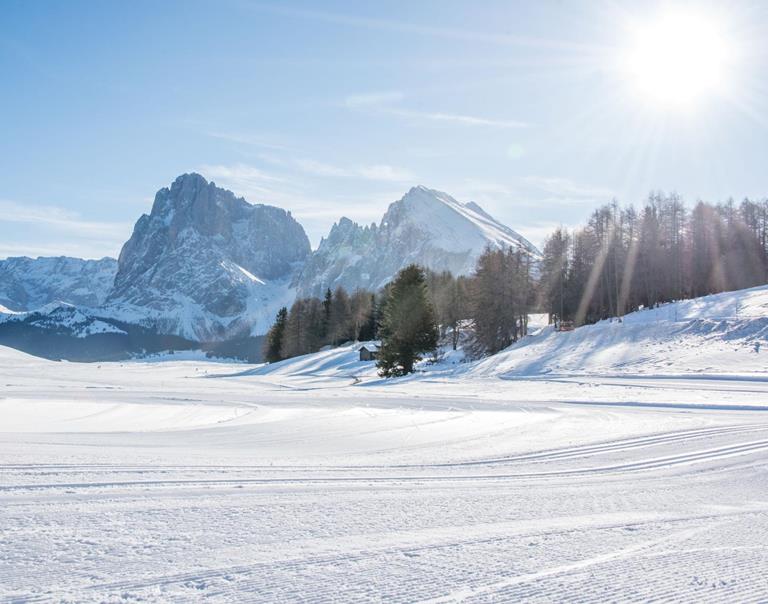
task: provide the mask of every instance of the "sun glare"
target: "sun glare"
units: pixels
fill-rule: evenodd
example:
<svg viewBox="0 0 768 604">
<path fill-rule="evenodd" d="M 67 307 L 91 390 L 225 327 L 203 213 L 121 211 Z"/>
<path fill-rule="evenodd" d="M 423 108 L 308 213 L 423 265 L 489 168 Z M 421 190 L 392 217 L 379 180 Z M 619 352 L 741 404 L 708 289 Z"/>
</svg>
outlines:
<svg viewBox="0 0 768 604">
<path fill-rule="evenodd" d="M 653 22 L 639 23 L 632 28 L 629 47 L 622 59 L 622 71 L 636 94 L 664 107 L 687 107 L 725 90 L 730 52 L 727 37 L 716 20 L 702 15 L 683 13 L 670 13 L 662 15 Z"/>
</svg>

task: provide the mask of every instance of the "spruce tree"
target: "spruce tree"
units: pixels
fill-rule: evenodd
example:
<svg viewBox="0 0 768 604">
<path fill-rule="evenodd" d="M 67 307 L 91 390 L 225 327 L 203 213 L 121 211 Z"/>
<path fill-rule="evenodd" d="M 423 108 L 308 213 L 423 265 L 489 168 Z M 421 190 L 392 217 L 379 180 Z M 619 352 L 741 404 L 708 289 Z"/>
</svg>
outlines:
<svg viewBox="0 0 768 604">
<path fill-rule="evenodd" d="M 330 326 L 332 302 L 333 296 L 330 288 L 327 288 L 322 302 L 323 312 L 323 321 L 321 329 L 324 342 L 327 343 Z"/>
<path fill-rule="evenodd" d="M 271 363 L 283 360 L 282 351 L 283 341 L 287 319 L 288 311 L 286 307 L 282 307 L 277 313 L 275 322 L 270 329 L 266 338 L 264 355 L 267 362 Z"/>
<path fill-rule="evenodd" d="M 365 294 L 369 296 L 369 302 L 367 308 L 367 313 L 358 333 L 358 339 L 361 341 L 375 340 L 377 333 L 377 318 L 378 316 L 376 299 L 374 294 Z"/>
<path fill-rule="evenodd" d="M 380 334 L 382 341 L 377 364 L 380 375 L 387 377 L 400 376 L 413 372 L 413 366 L 424 354 L 435 350 L 438 342 L 438 333 L 434 310 L 428 296 L 424 271 L 416 265 L 410 265 L 399 272 L 389 289 L 384 307 Z"/>
</svg>

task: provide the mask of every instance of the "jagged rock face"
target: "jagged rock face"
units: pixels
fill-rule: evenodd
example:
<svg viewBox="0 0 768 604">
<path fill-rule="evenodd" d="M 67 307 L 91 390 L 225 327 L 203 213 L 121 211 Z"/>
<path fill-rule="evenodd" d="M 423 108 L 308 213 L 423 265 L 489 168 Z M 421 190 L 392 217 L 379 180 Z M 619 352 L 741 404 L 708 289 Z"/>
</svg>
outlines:
<svg viewBox="0 0 768 604">
<path fill-rule="evenodd" d="M 19 312 L 34 310 L 52 302 L 59 302 L 92 307 L 103 303 L 113 284 L 117 268 L 117 261 L 111 258 L 104 258 L 100 260 L 88 260 L 66 257 L 42 257 L 34 259 L 27 257 L 14 257 L 0 261 L 0 306 Z"/>
<path fill-rule="evenodd" d="M 139 319 L 143 323 L 151 323 L 164 333 L 172 333 L 199 341 L 215 340 L 242 335 L 250 330 L 265 331 L 275 312 L 275 306 L 284 304 L 291 296 L 289 283 L 294 270 L 310 253 L 309 241 L 301 225 L 285 210 L 265 205 L 253 205 L 195 174 L 185 174 L 157 193 L 151 213 L 140 218 L 131 237 L 121 251 L 114 288 L 106 303 L 111 315 Z"/>
<path fill-rule="evenodd" d="M 494 219 L 473 202 L 463 204 L 444 193 L 419 186 L 413 188 L 400 200 L 391 204 L 379 225 L 360 226 L 345 217 L 334 226 L 307 263 L 295 282 L 300 296 L 320 296 L 325 289 L 342 286 L 349 290 L 360 288 L 376 290 L 390 281 L 399 270 L 411 263 L 416 263 L 436 271 L 448 270 L 455 275 L 467 275 L 474 271 L 477 259 L 486 247 L 513 247 L 523 249 L 535 259 L 540 257 L 540 252 L 522 236 Z"/>
</svg>

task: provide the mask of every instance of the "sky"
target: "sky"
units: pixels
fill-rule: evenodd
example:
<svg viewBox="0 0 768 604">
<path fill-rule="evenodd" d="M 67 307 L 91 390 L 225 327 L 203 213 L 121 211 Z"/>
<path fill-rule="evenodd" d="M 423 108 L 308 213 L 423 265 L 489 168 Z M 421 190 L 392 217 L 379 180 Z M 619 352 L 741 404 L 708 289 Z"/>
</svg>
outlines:
<svg viewBox="0 0 768 604">
<path fill-rule="evenodd" d="M 461 201 L 476 201 L 494 216 L 540 245 L 553 227 L 580 225 L 595 207 L 612 199 L 639 205 L 652 190 L 677 191 L 686 201 L 768 197 L 768 2 L 711 2 L 522 1 L 254 2 L 246 0 L 104 2 L 0 0 L 0 256 L 32 255 L 116 256 L 140 215 L 150 211 L 155 192 L 183 173 L 195 171 L 251 201 L 285 207 L 303 224 L 314 246 L 342 215 L 362 223 L 378 222 L 388 205 L 417 183 L 447 192 Z"/>
</svg>

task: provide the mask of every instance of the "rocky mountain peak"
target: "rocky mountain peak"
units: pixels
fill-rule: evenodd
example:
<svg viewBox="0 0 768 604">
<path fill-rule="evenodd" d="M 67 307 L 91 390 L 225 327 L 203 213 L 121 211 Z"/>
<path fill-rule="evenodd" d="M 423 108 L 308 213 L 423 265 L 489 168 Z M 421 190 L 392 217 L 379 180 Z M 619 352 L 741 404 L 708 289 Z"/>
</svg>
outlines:
<svg viewBox="0 0 768 604">
<path fill-rule="evenodd" d="M 208 181 L 198 173 L 181 175 L 171 186 L 158 191 L 150 214 L 140 218 L 131 237 L 120 254 L 114 288 L 107 302 L 114 308 L 148 308 L 163 330 L 194 339 L 218 339 L 239 333 L 249 325 L 263 327 L 272 317 L 271 299 L 276 296 L 282 304 L 284 293 L 275 294 L 275 281 L 289 281 L 294 269 L 311 253 L 309 241 L 301 225 L 285 210 L 267 205 L 253 205 Z"/>
<path fill-rule="evenodd" d="M 340 285 L 350 290 L 362 287 L 375 290 L 386 284 L 401 268 L 411 263 L 417 263 L 436 271 L 448 270 L 457 275 L 469 274 L 474 270 L 477 259 L 487 246 L 520 248 L 537 258 L 539 254 L 537 249 L 516 232 L 495 220 L 476 203 L 463 204 L 446 193 L 420 185 L 411 188 L 403 197 L 390 205 L 378 226 L 362 227 L 345 218 L 336 224 L 307 263 L 296 281 L 300 296 L 319 295 L 326 288 Z"/>
</svg>

